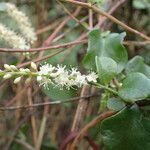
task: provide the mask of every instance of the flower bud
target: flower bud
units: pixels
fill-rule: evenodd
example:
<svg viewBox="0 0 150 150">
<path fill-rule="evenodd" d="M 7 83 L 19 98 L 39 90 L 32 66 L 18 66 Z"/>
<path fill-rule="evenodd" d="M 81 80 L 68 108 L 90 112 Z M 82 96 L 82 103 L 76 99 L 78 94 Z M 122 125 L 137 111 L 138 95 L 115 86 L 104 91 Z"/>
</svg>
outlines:
<svg viewBox="0 0 150 150">
<path fill-rule="evenodd" d="M 18 77 L 14 80 L 14 84 L 16 84 L 20 82 L 21 78 L 22 77 Z"/>
<path fill-rule="evenodd" d="M 31 62 L 31 68 L 35 70 L 37 70 L 37 67 L 35 63 L 33 62 Z"/>
<path fill-rule="evenodd" d="M 4 68 L 7 70 L 11 70 L 11 68 L 8 64 L 4 64 Z"/>
<path fill-rule="evenodd" d="M 31 72 L 27 67 L 26 69 L 25 67 L 24 72 L 28 73 Z"/>
<path fill-rule="evenodd" d="M 10 65 L 10 67 L 13 71 L 17 71 L 18 70 L 16 66 L 12 65 Z"/>
<path fill-rule="evenodd" d="M 25 84 L 29 84 L 30 83 L 32 78 L 30 77 L 26 79 Z"/>
<path fill-rule="evenodd" d="M 3 78 L 4 79 L 8 79 L 12 77 L 13 76 L 9 73 L 8 73 L 4 75 Z"/>
<path fill-rule="evenodd" d="M 25 69 L 23 68 L 18 69 L 22 72 L 25 72 Z"/>
</svg>

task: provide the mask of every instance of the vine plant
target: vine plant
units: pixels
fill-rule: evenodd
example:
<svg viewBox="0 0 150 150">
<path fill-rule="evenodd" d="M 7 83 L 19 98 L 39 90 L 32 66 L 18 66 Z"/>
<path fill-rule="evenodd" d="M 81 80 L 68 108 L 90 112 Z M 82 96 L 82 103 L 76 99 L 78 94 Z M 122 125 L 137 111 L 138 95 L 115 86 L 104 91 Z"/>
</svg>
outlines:
<svg viewBox="0 0 150 150">
<path fill-rule="evenodd" d="M 83 65 L 90 73 L 86 75 L 81 74 L 76 68 L 66 69 L 66 67 L 59 65 L 55 67 L 50 64 L 41 65 L 38 70 L 37 66 L 33 61 L 30 68 L 17 68 L 16 66 L 12 65 L 5 64 L 4 66 L 5 70 L 0 70 L 0 77 L 6 79 L 13 78 L 15 84 L 19 83 L 23 78 L 26 80 L 25 83 L 29 83 L 32 78 L 36 78 L 40 85 L 46 87 L 51 84 L 62 89 L 60 90 L 80 87 L 87 84 L 103 90 L 103 99 L 108 102 L 106 108 L 113 111 L 112 116 L 110 116 L 101 122 L 99 131 L 101 135 L 104 146 L 106 150 L 149 150 L 150 144 L 150 106 L 149 108 L 150 100 L 150 67 L 144 63 L 143 57 L 137 56 L 128 61 L 128 54 L 126 49 L 123 45 L 123 41 L 126 34 L 124 33 L 119 33 L 103 32 L 99 29 L 95 28 L 89 34 L 88 43 L 88 47 L 87 52 L 83 60 Z"/>
<path fill-rule="evenodd" d="M 141 150 L 141 147 L 146 150 L 148 150 L 150 142 L 149 138 L 150 134 L 149 129 L 150 124 L 149 111 L 150 85 L 150 67 L 144 63 L 143 57 L 137 56 L 128 61 L 128 57 L 126 48 L 124 47 L 122 43 L 126 33 L 110 33 L 104 34 L 98 29 L 93 29 L 89 34 L 89 38 L 87 54 L 84 56 L 83 64 L 87 70 L 94 70 L 97 74 L 93 72 L 87 75 L 81 75 L 81 73 L 74 68 L 68 71 L 63 66 L 59 66 L 55 67 L 49 64 L 46 64 L 40 67 L 40 70 L 38 71 L 36 64 L 32 62 L 31 65 L 31 69 L 23 68 L 17 69 L 16 66 L 4 64 L 5 70 L 0 72 L 0 76 L 6 79 L 11 78 L 15 78 L 14 83 L 18 83 L 24 77 L 26 77 L 26 83 L 30 81 L 32 77 L 36 77 L 40 84 L 45 86 L 48 84 L 55 84 L 55 86 L 59 86 L 63 91 L 63 88 L 72 88 L 77 86 L 80 87 L 85 84 L 89 84 L 104 90 L 104 94 L 107 99 L 107 105 L 108 109 L 116 111 L 118 113 L 110 117 L 103 120 L 101 124 L 100 130 L 105 147 L 109 150 L 121 150 L 132 149 Z M 118 83 L 114 85 L 114 79 Z"/>
</svg>

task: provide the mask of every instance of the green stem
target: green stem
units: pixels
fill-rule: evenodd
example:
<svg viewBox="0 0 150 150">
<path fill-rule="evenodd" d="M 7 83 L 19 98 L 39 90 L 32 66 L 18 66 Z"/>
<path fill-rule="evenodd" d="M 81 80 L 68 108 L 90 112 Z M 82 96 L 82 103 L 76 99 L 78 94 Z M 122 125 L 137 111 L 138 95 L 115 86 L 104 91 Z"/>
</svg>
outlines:
<svg viewBox="0 0 150 150">
<path fill-rule="evenodd" d="M 2 77 L 6 74 L 11 74 L 13 76 L 11 77 L 20 76 L 38 76 L 38 73 L 34 72 L 20 72 L 10 71 L 12 72 L 2 71 L 4 72 L 0 72 L 0 77 Z"/>
<path fill-rule="evenodd" d="M 94 83 L 95 87 L 103 89 L 108 91 L 116 95 L 118 95 L 118 92 L 106 86 L 102 85 L 99 83 Z"/>
</svg>

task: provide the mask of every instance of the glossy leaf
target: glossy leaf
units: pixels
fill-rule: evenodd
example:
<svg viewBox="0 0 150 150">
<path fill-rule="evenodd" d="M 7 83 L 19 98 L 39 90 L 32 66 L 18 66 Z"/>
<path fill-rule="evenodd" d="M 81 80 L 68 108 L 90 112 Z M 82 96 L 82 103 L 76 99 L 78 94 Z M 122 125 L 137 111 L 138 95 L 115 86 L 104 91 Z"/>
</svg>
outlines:
<svg viewBox="0 0 150 150">
<path fill-rule="evenodd" d="M 97 57 L 96 55 L 96 66 L 100 81 L 105 84 L 109 83 L 114 77 L 117 73 L 117 64 L 113 59 L 106 57 Z"/>
<path fill-rule="evenodd" d="M 104 150 L 149 150 L 150 146 L 150 118 L 144 116 L 141 111 L 137 108 L 126 108 L 122 110 L 122 111 L 115 115 L 104 120 L 101 125 L 101 128 L 100 128 L 103 141 L 104 145 L 106 149 Z"/>
<path fill-rule="evenodd" d="M 131 102 L 133 102 L 144 99 L 150 96 L 150 79 L 145 76 L 144 74 L 138 73 L 131 73 L 133 74 L 129 74 L 126 78 L 125 80 L 124 78 L 123 84 L 120 90 L 119 91 L 119 96 L 126 101 Z"/>
</svg>

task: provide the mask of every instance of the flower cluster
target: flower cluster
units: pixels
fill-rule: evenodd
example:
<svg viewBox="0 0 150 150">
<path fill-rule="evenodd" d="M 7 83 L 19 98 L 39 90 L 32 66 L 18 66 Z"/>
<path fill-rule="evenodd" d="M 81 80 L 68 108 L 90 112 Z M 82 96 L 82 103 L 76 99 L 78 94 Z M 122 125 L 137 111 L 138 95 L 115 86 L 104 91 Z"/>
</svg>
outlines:
<svg viewBox="0 0 150 150">
<path fill-rule="evenodd" d="M 16 34 L 15 32 L 9 29 L 4 25 L 0 23 L 0 38 L 8 43 L 11 47 L 16 48 L 24 49 L 28 49 L 29 47 L 26 43 L 24 39 Z"/>
<path fill-rule="evenodd" d="M 97 82 L 97 80 L 98 76 L 93 72 L 87 75 L 83 75 L 75 68 L 73 68 L 69 70 L 66 69 L 66 66 L 63 66 L 59 65 L 56 67 L 53 66 L 48 64 L 46 64 L 40 67 L 40 71 L 38 72 L 39 76 L 37 77 L 37 81 L 39 81 L 41 85 L 47 86 L 49 84 L 53 84 L 61 89 L 65 87 L 68 89 L 69 89 L 75 86 L 80 87 L 85 84 L 88 84 L 90 82 Z"/>
<path fill-rule="evenodd" d="M 91 83 L 96 83 L 97 81 L 98 76 L 93 72 L 92 72 L 87 75 L 82 75 L 76 68 L 72 68 L 68 70 L 65 66 L 57 65 L 59 66 L 55 67 L 50 64 L 46 64 L 41 66 L 38 72 L 36 64 L 32 62 L 31 64 L 31 68 L 30 69 L 26 68 L 25 69 L 23 68 L 18 69 L 13 65 L 8 65 L 6 64 L 4 65 L 5 71 L 0 71 L 0 76 L 3 76 L 4 79 L 13 78 L 11 77 L 15 78 L 14 81 L 15 84 L 19 82 L 22 78 L 23 77 L 27 77 L 26 82 L 30 81 L 32 77 L 36 77 L 37 81 L 42 85 L 47 88 L 49 84 L 53 84 L 55 86 L 60 88 L 61 89 L 65 88 L 69 89 L 75 87 L 73 86 L 80 87 L 83 85 Z"/>
<path fill-rule="evenodd" d="M 30 48 L 30 44 L 34 44 L 33 43 L 37 38 L 33 28 L 32 27 L 30 22 L 28 18 L 23 12 L 19 11 L 15 5 L 10 3 L 3 3 L 3 7 L 5 12 L 14 20 L 15 20 L 18 27 L 20 31 L 20 33 L 15 33 L 17 32 L 13 30 L 8 28 L 8 27 L 0 23 L 0 39 L 1 39 L 7 43 L 10 47 L 15 48 L 24 49 L 28 49 Z"/>
<path fill-rule="evenodd" d="M 27 42 L 32 44 L 37 38 L 33 28 L 32 27 L 30 22 L 28 18 L 23 12 L 19 11 L 15 5 L 10 3 L 6 3 L 6 11 L 8 14 L 10 16 L 16 21 L 20 29 L 22 34 L 23 34 L 23 36 L 27 41 Z"/>
</svg>

